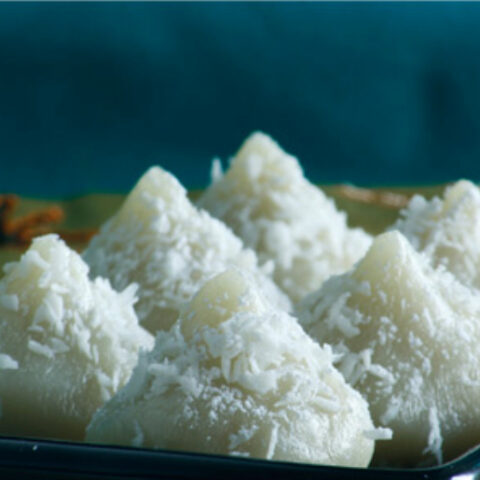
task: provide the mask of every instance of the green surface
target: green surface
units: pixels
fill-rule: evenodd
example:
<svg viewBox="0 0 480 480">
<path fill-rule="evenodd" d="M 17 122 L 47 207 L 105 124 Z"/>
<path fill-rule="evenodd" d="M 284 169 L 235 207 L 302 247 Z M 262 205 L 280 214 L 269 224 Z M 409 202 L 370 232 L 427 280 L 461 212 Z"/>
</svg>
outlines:
<svg viewBox="0 0 480 480">
<path fill-rule="evenodd" d="M 69 231 L 96 229 L 112 215 L 120 206 L 125 196 L 117 194 L 93 194 L 62 200 L 42 200 L 23 198 L 14 216 L 19 216 L 54 205 L 58 205 L 64 210 L 65 218 L 63 222 L 57 226 L 58 230 Z M 335 200 L 338 208 L 347 212 L 350 226 L 359 226 L 374 234 L 380 233 L 393 223 L 398 216 L 398 209 L 375 204 L 367 204 L 342 196 L 338 186 L 324 186 L 324 191 Z M 391 188 L 382 188 L 382 190 L 411 196 L 415 193 L 420 193 L 428 198 L 442 193 L 444 186 L 435 186 L 431 187 Z M 7 262 L 18 259 L 25 248 L 6 246 L 0 246 L 0 266 Z M 199 195 L 201 191 L 194 191 L 190 193 L 190 199 L 195 200 Z M 81 251 L 85 245 L 80 243 L 73 243 L 72 247 Z"/>
</svg>

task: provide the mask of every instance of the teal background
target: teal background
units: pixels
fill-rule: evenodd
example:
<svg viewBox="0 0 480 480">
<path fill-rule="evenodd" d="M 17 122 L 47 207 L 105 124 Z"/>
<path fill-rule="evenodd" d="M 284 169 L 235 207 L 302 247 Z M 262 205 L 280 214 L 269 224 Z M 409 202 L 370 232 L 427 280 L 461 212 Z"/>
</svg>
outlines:
<svg viewBox="0 0 480 480">
<path fill-rule="evenodd" d="M 38 3 L 0 3 L 0 192 L 10 191 L 27 195 L 62 196 L 94 191 L 126 192 L 146 168 L 155 162 L 174 172 L 188 188 L 206 186 L 212 156 L 228 159 L 248 133 L 259 128 L 271 134 L 286 149 L 299 157 L 309 178 L 318 183 L 348 181 L 363 185 L 388 184 L 429 184 L 464 177 L 480 180 L 480 28 L 480 3 Z"/>
</svg>

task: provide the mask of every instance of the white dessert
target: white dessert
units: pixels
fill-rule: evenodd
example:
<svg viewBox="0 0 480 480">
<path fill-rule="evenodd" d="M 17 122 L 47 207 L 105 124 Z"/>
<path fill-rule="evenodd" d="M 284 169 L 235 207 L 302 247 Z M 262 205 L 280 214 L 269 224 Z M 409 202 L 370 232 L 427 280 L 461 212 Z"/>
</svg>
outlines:
<svg viewBox="0 0 480 480">
<path fill-rule="evenodd" d="M 321 190 L 306 180 L 297 159 L 286 153 L 267 135 L 255 132 L 245 142 L 231 162 L 230 168 L 223 176 L 217 171 L 212 184 L 201 197 L 198 204 L 231 227 L 247 246 L 255 250 L 261 263 L 274 261 L 274 281 L 296 303 L 308 293 L 319 288 L 324 280 L 333 274 L 345 272 L 364 254 L 371 242 L 371 237 L 362 230 L 348 228 L 345 214 L 337 210 L 333 201 L 325 196 Z"/>
<path fill-rule="evenodd" d="M 209 281 L 198 293 L 169 332 L 158 332 L 154 349 L 141 357 L 129 383 L 96 413 L 87 431 L 86 441 L 243 456 L 277 460 L 363 467 L 368 465 L 374 448 L 374 439 L 385 436 L 386 431 L 374 429 L 366 403 L 357 392 L 347 385 L 340 373 L 332 365 L 332 352 L 327 346 L 322 348 L 307 336 L 294 318 L 269 304 L 256 289 L 254 283 L 238 271 L 227 271 Z"/>
<path fill-rule="evenodd" d="M 466 180 L 462 180 L 447 188 L 444 194 L 443 199 L 436 197 L 429 201 L 418 195 L 414 196 L 405 210 L 401 212 L 401 217 L 392 228 L 401 231 L 418 251 L 425 253 L 435 267 L 441 266 L 452 273 L 464 284 L 476 288 L 480 288 L 480 191 L 477 186 Z"/>
<path fill-rule="evenodd" d="M 426 257 L 416 252 L 403 235 L 397 232 L 389 232 L 376 238 L 366 255 L 350 272 L 329 279 L 320 290 L 306 297 L 298 308 L 300 321 L 308 333 L 321 344 L 328 342 L 341 357 L 337 365 L 349 383 L 361 392 L 368 401 L 374 423 L 393 429 L 393 441 L 376 446 L 374 463 L 403 466 L 438 463 L 452 459 L 480 442 L 480 299 L 447 272 L 432 269 Z"/>
<path fill-rule="evenodd" d="M 91 268 L 92 274 L 109 278 L 115 289 L 122 290 L 133 282 L 139 284 L 138 301 L 135 307 L 141 324 L 153 332 L 170 327 L 177 318 L 182 304 L 190 300 L 196 292 L 208 279 L 233 265 L 249 270 L 273 302 L 289 311 L 290 307 L 289 300 L 259 267 L 254 252 L 243 248 L 242 242 L 221 222 L 213 218 L 206 212 L 195 208 L 188 199 L 185 190 L 172 175 L 158 167 L 152 167 L 141 178 L 120 209 L 101 229 L 99 234 L 93 238 L 83 256 Z"/>
<path fill-rule="evenodd" d="M 153 337 L 139 326 L 133 307 L 136 288 L 132 287 L 120 293 L 114 292 L 106 280 L 99 278 L 92 282 L 88 277 L 88 268 L 79 255 L 70 249 L 54 235 L 48 235 L 34 240 L 32 245 L 19 261 L 4 266 L 5 275 L 0 282 L 0 400 L 1 404 L 0 433 L 4 435 L 31 436 L 81 440 L 93 413 L 121 387 L 125 384 L 137 362 L 139 349 L 153 347 Z"/>
</svg>

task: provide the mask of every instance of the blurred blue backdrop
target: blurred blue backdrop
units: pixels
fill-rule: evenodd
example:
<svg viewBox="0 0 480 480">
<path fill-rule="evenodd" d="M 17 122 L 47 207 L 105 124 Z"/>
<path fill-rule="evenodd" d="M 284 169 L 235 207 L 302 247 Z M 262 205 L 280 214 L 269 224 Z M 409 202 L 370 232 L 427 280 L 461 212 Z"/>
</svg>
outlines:
<svg viewBox="0 0 480 480">
<path fill-rule="evenodd" d="M 283 147 L 300 158 L 307 175 L 317 183 L 348 181 L 363 185 L 432 183 L 464 177 L 480 180 L 480 4 L 470 3 L 136 3 L 1 3 L 0 10 L 0 190 L 32 195 L 61 196 L 92 191 L 127 191 L 149 165 L 157 163 L 174 172 L 188 188 L 206 186 L 212 156 L 227 160 L 250 131 L 260 129 L 270 133 Z"/>
</svg>

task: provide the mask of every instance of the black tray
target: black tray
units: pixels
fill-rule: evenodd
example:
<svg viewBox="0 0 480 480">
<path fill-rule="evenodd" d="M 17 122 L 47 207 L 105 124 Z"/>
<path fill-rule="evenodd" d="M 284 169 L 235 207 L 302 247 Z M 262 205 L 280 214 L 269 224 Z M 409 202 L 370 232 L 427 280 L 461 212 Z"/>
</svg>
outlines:
<svg viewBox="0 0 480 480">
<path fill-rule="evenodd" d="M 168 479 L 205 480 L 226 479 L 230 480 L 245 479 L 251 480 L 258 479 L 301 480 L 312 479 L 371 479 L 375 480 L 398 479 L 422 479 L 427 480 L 442 479 L 473 480 L 480 477 L 480 447 L 449 463 L 437 468 L 407 470 L 383 469 L 357 469 L 267 461 L 179 452 L 120 447 L 115 447 L 53 441 L 0 437 L 0 480 L 9 478 L 30 479 L 99 479 Z M 97 228 L 102 223 L 117 209 L 123 200 L 124 196 L 100 194 L 70 199 L 59 202 L 43 200 L 22 199 L 19 211 L 21 215 L 56 204 L 60 205 L 65 212 L 66 220 L 60 227 L 66 231 Z M 382 204 L 381 201 L 365 204 L 345 194 L 340 186 L 325 187 L 327 193 L 335 199 L 339 207 L 348 212 L 351 221 L 373 233 L 378 233 L 393 222 L 398 214 L 398 208 Z M 419 192 L 428 197 L 442 192 L 443 186 L 429 187 L 388 189 L 388 191 L 407 198 L 414 192 Z M 18 258 L 25 247 L 0 247 L 0 266 L 4 263 Z M 84 249 L 84 244 L 77 241 L 69 244 L 79 250 Z M 194 198 L 199 193 L 190 192 Z"/>
<path fill-rule="evenodd" d="M 426 480 L 443 479 L 472 480 L 480 478 L 480 448 L 475 449 L 454 461 L 439 467 L 424 469 L 363 469 L 299 464 L 180 452 L 94 445 L 41 440 L 0 437 L 0 478 L 39 479 L 76 479 L 133 479 L 137 480 L 152 479 L 186 480 L 247 479 L 303 480 L 312 479 L 371 479 L 375 480 L 398 479 L 422 479 Z"/>
</svg>

